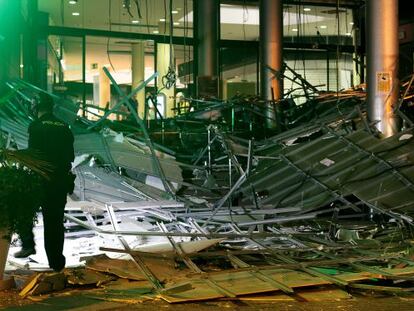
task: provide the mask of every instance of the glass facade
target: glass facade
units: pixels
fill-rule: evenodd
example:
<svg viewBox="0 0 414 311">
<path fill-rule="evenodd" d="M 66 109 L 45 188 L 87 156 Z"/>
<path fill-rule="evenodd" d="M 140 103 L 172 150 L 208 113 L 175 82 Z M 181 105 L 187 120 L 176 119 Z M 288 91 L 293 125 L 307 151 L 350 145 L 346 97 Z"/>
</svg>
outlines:
<svg viewBox="0 0 414 311">
<path fill-rule="evenodd" d="M 148 79 L 157 69 L 157 51 L 157 43 L 169 43 L 171 34 L 175 39 L 171 50 L 174 69 L 177 76 L 175 91 L 174 107 L 178 106 L 180 99 L 194 95 L 193 67 L 193 1 L 181 0 L 174 1 L 173 14 L 173 29 L 170 33 L 169 12 L 164 0 L 138 1 L 141 7 L 132 2 L 130 8 L 125 8 L 120 0 L 103 1 L 97 0 L 79 1 L 74 4 L 64 1 L 39 0 L 39 10 L 49 13 L 49 24 L 55 33 L 48 35 L 48 63 L 47 78 L 49 90 L 66 96 L 92 107 L 111 107 L 118 99 L 118 95 L 110 85 L 105 96 L 99 90 L 100 83 L 109 83 L 103 77 L 103 67 L 108 68 L 117 83 L 128 93 L 135 87 L 134 82 L 138 68 L 133 64 L 134 46 L 144 44 L 144 54 L 142 62 L 144 73 L 142 80 Z M 352 87 L 355 81 L 353 48 L 355 33 L 352 10 L 347 8 L 339 8 L 324 6 L 285 5 L 283 19 L 284 29 L 284 60 L 287 66 L 284 81 L 284 92 L 293 98 L 297 104 L 303 103 L 301 91 L 296 82 L 298 75 L 322 91 L 335 91 Z M 230 5 L 222 3 L 220 10 L 220 29 L 221 43 L 219 64 L 220 68 L 220 96 L 225 100 L 237 95 L 257 95 L 259 91 L 259 6 Z M 162 77 L 148 83 L 145 92 L 146 96 L 154 91 L 154 87 L 162 87 Z M 76 35 L 72 36 L 66 35 L 67 30 Z M 94 31 L 98 31 L 97 35 L 86 35 Z M 164 100 L 160 97 L 160 102 L 169 102 Z"/>
</svg>

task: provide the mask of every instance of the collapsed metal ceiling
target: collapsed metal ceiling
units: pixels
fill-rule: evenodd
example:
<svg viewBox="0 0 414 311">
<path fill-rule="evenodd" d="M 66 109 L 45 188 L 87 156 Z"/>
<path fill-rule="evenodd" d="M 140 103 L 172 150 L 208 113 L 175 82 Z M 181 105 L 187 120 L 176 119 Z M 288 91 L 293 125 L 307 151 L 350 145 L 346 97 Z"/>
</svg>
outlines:
<svg viewBox="0 0 414 311">
<path fill-rule="evenodd" d="M 140 272 L 167 301 L 182 301 L 198 299 L 245 294 L 246 290 L 234 291 L 223 283 L 228 272 L 223 270 L 222 279 L 211 276 L 203 281 L 191 279 L 193 287 L 171 296 L 167 289 L 180 283 L 163 283 L 144 262 L 152 254 L 170 254 L 195 276 L 202 278 L 207 268 L 200 263 L 200 258 L 213 257 L 218 261 L 229 261 L 238 269 L 255 269 L 254 278 L 263 279 L 269 268 L 278 270 L 264 279 L 272 287 L 257 287 L 256 293 L 279 289 L 288 293 L 294 292 L 293 285 L 277 278 L 281 268 L 295 271 L 298 279 L 306 275 L 325 283 L 358 287 L 356 273 L 348 280 L 343 274 L 335 276 L 322 272 L 321 267 L 344 265 L 353 273 L 363 272 L 405 282 L 406 276 L 398 276 L 399 270 L 387 270 L 379 263 L 378 258 L 391 265 L 403 262 L 411 269 L 411 261 L 405 257 L 411 235 L 414 199 L 413 130 L 409 128 L 385 140 L 365 119 L 364 96 L 355 91 L 341 94 L 317 95 L 308 101 L 309 109 L 305 106 L 297 108 L 300 113 L 312 111 L 304 121 L 295 117 L 286 120 L 290 128 L 279 134 L 258 139 L 237 137 L 238 131 L 222 119 L 201 121 L 194 112 L 176 120 L 194 124 L 200 139 L 195 139 L 186 156 L 180 154 L 180 139 L 165 147 L 139 138 L 139 119 L 135 130 L 115 131 L 117 121 L 100 121 L 101 127 L 91 127 L 91 121 L 76 115 L 78 107 L 58 100 L 56 114 L 70 123 L 75 135 L 76 163 L 73 168 L 77 176 L 75 193 L 68 204 L 66 216 L 67 240 L 92 239 L 96 245 L 86 255 L 120 253 L 135 261 Z M 0 101 L 0 126 L 5 148 L 25 148 L 26 130 L 30 120 L 30 101 L 39 90 L 20 81 L 9 82 L 11 92 Z M 215 102 L 211 109 L 225 116 L 226 103 Z M 198 294 L 199 286 L 207 286 L 215 295 Z M 73 265 L 83 265 L 83 261 L 79 255 Z M 158 171 L 155 162 L 161 164 L 163 175 Z M 17 265 L 29 264 L 10 258 Z M 166 191 L 165 184 L 170 184 L 174 187 Z M 176 159 L 188 159 L 185 163 Z M 353 263 L 356 257 L 361 263 Z M 187 131 L 188 127 L 177 130 Z"/>
</svg>

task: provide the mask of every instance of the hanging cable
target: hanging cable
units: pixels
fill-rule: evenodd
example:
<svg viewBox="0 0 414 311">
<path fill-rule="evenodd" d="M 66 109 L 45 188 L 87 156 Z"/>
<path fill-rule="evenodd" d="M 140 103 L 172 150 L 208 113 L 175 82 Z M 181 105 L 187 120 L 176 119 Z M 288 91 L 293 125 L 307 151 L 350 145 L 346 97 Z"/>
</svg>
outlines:
<svg viewBox="0 0 414 311">
<path fill-rule="evenodd" d="M 139 19 L 142 19 L 142 16 L 140 8 L 141 7 L 140 2 L 139 0 L 134 0 L 135 6 L 136 4 L 137 15 Z"/>
<path fill-rule="evenodd" d="M 243 41 L 246 42 L 246 23 L 247 23 L 249 18 L 249 14 L 246 2 L 246 0 L 244 0 L 243 3 L 243 22 L 242 26 L 243 36 Z M 243 65 L 243 69 L 242 80 L 245 81 L 246 81 L 246 63 L 244 60 Z"/>
<path fill-rule="evenodd" d="M 109 52 L 110 37 L 108 37 L 107 40 L 107 47 L 106 45 L 107 51 L 107 57 L 111 67 L 115 73 L 116 71 L 113 65 Z M 108 13 L 109 21 L 109 31 L 110 33 L 112 29 L 111 12 L 112 4 L 112 0 L 108 0 L 109 2 L 109 9 Z"/>
<path fill-rule="evenodd" d="M 299 26 L 301 38 L 304 38 L 306 29 L 305 28 L 307 24 L 308 20 L 307 19 L 307 15 L 305 12 L 303 16 L 302 14 L 301 16 L 301 23 Z M 301 53 L 302 57 L 303 76 L 304 79 L 307 80 L 306 73 L 306 64 L 305 53 Z M 302 9 L 301 11 L 300 9 L 301 15 L 302 13 Z"/>
<path fill-rule="evenodd" d="M 337 101 L 339 101 L 339 65 L 340 51 L 339 47 L 340 41 L 339 43 L 340 37 L 340 30 L 339 11 L 339 0 L 337 0 L 336 3 L 336 12 L 337 30 L 337 37 L 336 56 L 336 70 L 337 94 Z"/>
<path fill-rule="evenodd" d="M 64 11 L 64 0 L 61 0 L 60 8 L 61 20 L 61 24 L 63 28 L 65 26 Z"/>
<path fill-rule="evenodd" d="M 163 34 L 165 35 L 167 28 L 166 29 L 167 25 L 167 0 L 164 0 L 164 29 Z"/>
<path fill-rule="evenodd" d="M 184 50 L 183 55 L 183 62 L 184 64 L 188 64 L 189 60 L 190 50 L 187 55 L 187 41 L 186 41 L 188 34 L 188 28 L 187 13 L 188 15 L 187 8 L 187 1 L 189 0 L 183 0 L 184 18 L 184 28 L 183 33 L 184 31 L 183 46 Z M 189 83 L 188 79 L 186 78 L 184 82 L 187 88 Z"/>
<path fill-rule="evenodd" d="M 148 0 L 145 0 L 146 12 L 146 21 L 148 35 L 150 33 L 149 22 L 149 11 Z"/>
<path fill-rule="evenodd" d="M 169 43 L 170 56 L 168 70 L 166 75 L 162 77 L 162 83 L 165 88 L 168 89 L 172 88 L 176 83 L 176 77 L 174 60 L 174 56 L 173 51 L 174 53 L 173 44 L 173 17 L 172 8 L 173 0 L 169 0 L 170 8 L 169 6 L 170 12 L 170 16 Z"/>
<path fill-rule="evenodd" d="M 127 13 L 131 16 L 129 17 L 133 18 L 133 16 L 130 10 L 131 9 L 131 5 L 130 0 L 123 0 L 123 8 L 127 10 Z"/>
</svg>

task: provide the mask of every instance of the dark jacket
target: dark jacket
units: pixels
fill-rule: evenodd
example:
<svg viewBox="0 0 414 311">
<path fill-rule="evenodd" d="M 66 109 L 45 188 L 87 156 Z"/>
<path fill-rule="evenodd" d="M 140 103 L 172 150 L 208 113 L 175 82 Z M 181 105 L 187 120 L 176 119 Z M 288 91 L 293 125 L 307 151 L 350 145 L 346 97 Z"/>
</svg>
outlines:
<svg viewBox="0 0 414 311">
<path fill-rule="evenodd" d="M 73 149 L 74 137 L 68 125 L 54 116 L 53 114 L 49 113 L 30 123 L 29 130 L 28 129 L 29 135 L 28 147 L 39 152 L 40 157 L 51 164 L 54 169 L 50 175 L 52 181 L 57 181 L 63 177 L 66 177 L 71 168 L 71 163 L 74 159 L 74 147 Z"/>
</svg>

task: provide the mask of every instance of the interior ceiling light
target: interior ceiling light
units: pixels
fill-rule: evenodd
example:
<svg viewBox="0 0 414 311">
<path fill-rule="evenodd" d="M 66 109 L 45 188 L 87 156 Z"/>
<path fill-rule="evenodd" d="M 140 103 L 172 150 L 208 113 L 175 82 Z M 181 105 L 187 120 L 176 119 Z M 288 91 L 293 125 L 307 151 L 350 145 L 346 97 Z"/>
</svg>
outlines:
<svg viewBox="0 0 414 311">
<path fill-rule="evenodd" d="M 179 25 L 181 24 L 178 22 L 175 22 L 172 24 L 176 26 Z"/>
<path fill-rule="evenodd" d="M 75 5 L 73 4 L 77 4 L 78 0 L 70 0 L 69 3 L 70 4 Z"/>
<path fill-rule="evenodd" d="M 311 11 L 311 8 L 309 8 L 305 7 L 307 8 L 302 9 L 307 12 Z"/>
<path fill-rule="evenodd" d="M 220 16 L 220 20 L 222 24 L 243 25 L 260 25 L 260 18 L 259 9 L 254 7 L 249 7 L 248 11 L 248 15 L 246 19 L 246 10 L 241 6 L 227 6 L 221 5 Z M 298 25 L 301 19 L 306 18 L 307 23 L 314 23 L 323 22 L 327 20 L 325 17 L 318 15 L 306 13 L 307 14 L 303 14 L 288 12 L 284 13 L 283 20 L 283 26 L 289 26 Z M 193 22 L 193 12 L 189 12 L 186 16 L 181 17 L 178 21 L 183 22 L 185 21 L 191 23 Z"/>
<path fill-rule="evenodd" d="M 154 30 L 153 32 L 154 34 L 158 34 L 160 32 L 158 30 Z"/>
<path fill-rule="evenodd" d="M 294 32 L 298 32 L 298 29 L 297 28 L 293 28 L 292 31 Z"/>
<path fill-rule="evenodd" d="M 78 16 L 81 14 L 78 12 L 73 12 L 72 15 L 74 16 Z"/>
<path fill-rule="evenodd" d="M 348 23 L 352 26 L 353 24 L 354 26 L 354 22 L 353 22 Z"/>
<path fill-rule="evenodd" d="M 348 36 L 350 36 L 353 35 L 349 32 L 345 34 Z"/>
<path fill-rule="evenodd" d="M 165 18 L 162 18 L 158 21 L 163 22 L 167 21 L 166 20 Z"/>
<path fill-rule="evenodd" d="M 178 14 L 178 11 L 176 10 L 171 11 L 172 14 Z"/>
<path fill-rule="evenodd" d="M 320 28 L 322 29 L 326 29 L 328 27 L 325 25 L 321 25 Z"/>
<path fill-rule="evenodd" d="M 139 22 L 139 20 L 132 20 L 131 22 L 134 24 L 138 24 Z"/>
</svg>

